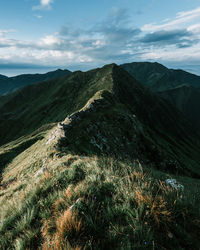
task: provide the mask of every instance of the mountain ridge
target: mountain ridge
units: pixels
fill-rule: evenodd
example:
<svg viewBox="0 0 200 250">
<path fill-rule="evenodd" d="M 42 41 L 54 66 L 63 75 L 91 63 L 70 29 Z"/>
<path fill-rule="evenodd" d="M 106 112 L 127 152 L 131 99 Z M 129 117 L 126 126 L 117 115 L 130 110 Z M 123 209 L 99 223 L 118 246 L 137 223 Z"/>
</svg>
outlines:
<svg viewBox="0 0 200 250">
<path fill-rule="evenodd" d="M 9 77 L 1 75 L 0 76 L 0 96 L 8 94 L 22 87 L 30 84 L 34 84 L 40 82 L 49 81 L 47 80 L 58 78 L 63 76 L 68 75 L 72 72 L 68 70 L 64 70 L 58 69 L 57 70 L 48 72 L 43 74 L 22 74 L 17 76 Z"/>
<path fill-rule="evenodd" d="M 199 245 L 199 189 L 200 139 L 187 118 L 176 108 L 141 84 L 127 72 L 114 64 L 85 72 L 77 71 L 68 76 L 58 79 L 26 86 L 8 95 L 0 97 L 0 221 L 0 249 L 139 249 L 197 249 Z"/>
<path fill-rule="evenodd" d="M 91 70 L 87 72 L 76 72 L 61 79 L 48 81 L 45 85 L 41 83 L 27 86 L 20 90 L 4 97 L 0 98 L 0 128 L 3 133 L 1 137 L 1 143 L 6 143 L 23 135 L 32 132 L 36 129 L 48 123 L 54 123 L 63 120 L 69 115 L 82 109 L 91 97 L 92 99 L 98 91 L 107 91 L 113 94 L 118 104 L 124 106 L 123 111 L 136 115 L 137 119 L 146 127 L 150 137 L 150 141 L 143 139 L 149 148 L 144 150 L 153 152 L 150 143 L 157 145 L 151 141 L 156 139 L 161 142 L 159 149 L 152 153 L 151 161 L 156 154 L 159 155 L 158 151 L 163 151 L 166 143 L 178 149 L 179 145 L 176 141 L 180 140 L 184 144 L 187 151 L 196 154 L 195 158 L 198 162 L 198 157 L 196 141 L 198 141 L 199 136 L 195 133 L 189 121 L 177 110 L 170 104 L 151 93 L 148 89 L 143 86 L 126 72 L 115 64 L 111 64 L 98 69 Z M 178 159 L 178 157 L 168 151 L 168 154 Z M 120 116 L 120 108 L 114 119 L 116 120 L 117 114 Z M 160 162 L 162 153 L 158 158 L 158 162 Z M 109 116 L 102 110 L 100 114 L 105 113 L 105 116 Z M 112 117 L 112 108 L 110 108 L 110 113 Z M 85 130 L 81 127 L 80 131 Z M 64 98 L 68 95 L 68 99 Z M 107 119 L 108 124 L 111 123 Z M 166 133 L 165 137 L 162 136 Z"/>
<path fill-rule="evenodd" d="M 162 91 L 184 84 L 198 88 L 200 88 L 200 76 L 193 74 L 183 70 L 177 69 L 169 69 L 161 64 L 156 62 L 153 63 L 149 62 L 135 62 L 131 63 L 126 63 L 119 66 L 123 68 L 127 71 L 133 76 L 140 82 L 151 89 L 153 91 Z"/>
<path fill-rule="evenodd" d="M 121 65 L 122 69 L 123 68 L 142 83 L 143 85 L 148 87 L 152 91 L 169 102 L 177 108 L 186 116 L 189 118 L 193 126 L 198 133 L 199 130 L 200 122 L 200 114 L 198 110 L 200 106 L 199 102 L 200 96 L 200 77 L 182 70 L 176 70 L 168 69 L 162 65 L 157 63 L 146 63 L 140 62 L 138 63 L 133 63 Z"/>
</svg>

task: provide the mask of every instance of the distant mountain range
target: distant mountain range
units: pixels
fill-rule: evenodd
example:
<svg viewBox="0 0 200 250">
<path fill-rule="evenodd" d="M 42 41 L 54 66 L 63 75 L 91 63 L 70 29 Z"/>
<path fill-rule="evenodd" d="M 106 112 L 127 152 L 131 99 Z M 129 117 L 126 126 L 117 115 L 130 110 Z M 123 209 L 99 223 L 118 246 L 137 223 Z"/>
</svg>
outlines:
<svg viewBox="0 0 200 250">
<path fill-rule="evenodd" d="M 0 96 L 8 94 L 24 86 L 40 82 L 46 81 L 64 76 L 69 75 L 71 72 L 68 70 L 63 70 L 60 69 L 53 71 L 43 74 L 24 74 L 12 77 L 8 77 L 3 75 L 0 75 Z"/>
<path fill-rule="evenodd" d="M 177 108 L 181 111 L 189 118 L 193 125 L 196 130 L 200 130 L 200 76 L 195 75 L 181 70 L 177 70 L 169 69 L 162 65 L 158 63 L 140 62 L 135 63 L 124 64 L 120 66 L 145 86 L 149 88 L 152 91 L 168 101 Z"/>
</svg>

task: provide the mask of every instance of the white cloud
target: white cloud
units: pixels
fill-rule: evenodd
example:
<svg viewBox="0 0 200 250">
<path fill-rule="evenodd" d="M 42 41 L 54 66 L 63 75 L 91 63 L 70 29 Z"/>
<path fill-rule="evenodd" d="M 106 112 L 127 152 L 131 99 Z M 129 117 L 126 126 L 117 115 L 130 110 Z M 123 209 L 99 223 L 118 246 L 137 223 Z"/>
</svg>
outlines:
<svg viewBox="0 0 200 250">
<path fill-rule="evenodd" d="M 35 17 L 39 19 L 43 18 L 43 16 L 39 15 L 35 15 Z"/>
<path fill-rule="evenodd" d="M 143 26 L 143 31 L 137 28 L 129 26 L 126 13 L 127 12 L 123 11 L 124 15 L 113 13 L 108 18 L 101 22 L 97 23 L 90 29 L 76 29 L 68 27 L 62 27 L 60 32 L 46 35 L 35 41 L 30 41 L 11 39 L 9 33 L 13 30 L 0 30 L 0 62 L 21 63 L 35 64 L 50 66 L 74 66 L 79 68 L 82 63 L 90 68 L 112 62 L 121 63 L 128 61 L 155 60 L 162 61 L 177 61 L 182 63 L 187 60 L 187 62 L 198 61 L 200 57 L 200 24 L 194 23 L 189 23 L 184 29 L 179 25 L 183 24 L 183 18 L 196 18 L 200 10 L 198 8 L 194 10 L 186 12 L 179 12 L 173 20 L 166 20 L 160 23 Z M 41 5 L 46 6 L 50 6 L 52 1 L 41 1 Z M 173 21 L 176 25 L 172 25 Z"/>
<path fill-rule="evenodd" d="M 12 29 L 9 29 L 5 30 L 0 30 L 0 37 L 5 37 L 6 34 L 15 32 L 18 30 Z"/>
<path fill-rule="evenodd" d="M 149 48 L 149 50 L 145 53 L 141 55 L 141 59 L 145 61 L 146 60 L 170 61 L 173 62 L 185 62 L 190 63 L 188 62 L 195 61 L 193 62 L 199 61 L 200 55 L 200 49 L 199 45 L 196 45 L 192 47 L 176 49 L 175 46 L 171 45 L 173 46 L 167 46 L 169 47 L 164 49 L 160 48 L 154 48 L 153 46 Z"/>
<path fill-rule="evenodd" d="M 142 31 L 154 32 L 160 30 L 164 29 L 166 30 L 179 28 L 181 24 L 189 23 L 188 22 L 192 21 L 197 18 L 200 18 L 200 7 L 199 7 L 190 11 L 180 12 L 178 12 L 175 18 L 170 20 L 167 20 L 169 19 L 163 21 L 162 24 L 152 23 L 144 25 L 141 29 L 142 29 Z"/>
<path fill-rule="evenodd" d="M 193 32 L 195 34 L 200 35 L 200 23 L 196 24 L 195 24 L 188 27 L 187 30 Z"/>
<path fill-rule="evenodd" d="M 53 45 L 57 45 L 61 44 L 62 41 L 55 35 L 49 35 L 45 36 L 44 38 L 42 38 L 40 43 L 39 44 L 43 46 L 47 45 L 47 46 L 51 45 L 49 46 Z"/>
<path fill-rule="evenodd" d="M 46 6 L 50 5 L 52 2 L 52 0 L 41 0 L 41 5 Z"/>
<path fill-rule="evenodd" d="M 200 7 L 198 7 L 190 11 L 180 12 L 177 13 L 177 17 L 181 18 L 184 17 L 188 17 L 189 16 L 195 18 L 193 17 L 200 16 Z"/>
<path fill-rule="evenodd" d="M 40 0 L 40 4 L 36 6 L 33 6 L 32 9 L 35 10 L 46 10 L 44 9 L 49 10 L 51 9 L 51 5 L 53 2 L 53 0 Z"/>
</svg>

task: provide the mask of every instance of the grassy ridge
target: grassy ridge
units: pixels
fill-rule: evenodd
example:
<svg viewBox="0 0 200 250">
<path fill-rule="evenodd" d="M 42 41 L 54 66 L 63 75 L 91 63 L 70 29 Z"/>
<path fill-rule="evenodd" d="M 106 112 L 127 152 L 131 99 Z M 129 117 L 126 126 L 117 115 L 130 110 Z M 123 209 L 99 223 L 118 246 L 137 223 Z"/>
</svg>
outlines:
<svg viewBox="0 0 200 250">
<path fill-rule="evenodd" d="M 44 138 L 19 155 L 7 168 L 3 176 L 5 182 L 11 178 L 15 179 L 5 189 L 1 187 L 0 200 L 1 209 L 0 214 L 1 221 L 0 228 L 1 237 L 0 242 L 0 249 L 36 249 L 40 247 L 44 249 L 103 249 L 108 247 L 112 249 L 131 249 L 136 248 L 153 249 L 197 249 L 199 243 L 198 232 L 199 200 L 200 181 L 184 177 L 179 180 L 185 187 L 185 192 L 181 193 L 166 185 L 165 180 L 169 175 L 156 171 L 151 171 L 137 161 L 131 162 L 124 162 L 108 157 L 83 157 L 62 152 L 58 152 L 51 146 L 47 148 L 46 143 L 48 139 Z M 46 170 L 38 174 L 38 170 L 45 166 Z"/>
<path fill-rule="evenodd" d="M 18 89 L 24 86 L 40 82 L 49 81 L 47 80 L 59 78 L 63 76 L 70 75 L 71 73 L 70 71 L 66 70 L 62 70 L 58 69 L 58 70 L 53 71 L 43 74 L 24 74 L 12 77 L 8 77 L 1 75 L 0 76 L 0 95 L 2 96 L 17 90 Z"/>
<path fill-rule="evenodd" d="M 5 137 L 5 141 L 9 141 L 14 133 L 16 139 L 0 147 L 1 170 L 0 189 L 0 249 L 120 249 L 198 249 L 200 224 L 199 219 L 199 202 L 200 182 L 198 178 L 199 174 L 199 160 L 198 136 L 192 131 L 189 123 L 179 112 L 144 88 L 127 73 L 115 65 L 110 65 L 86 73 L 76 72 L 63 80 L 47 82 L 47 89 L 41 85 L 29 86 L 22 90 L 23 95 L 13 94 L 6 97 L 6 102 L 0 102 L 0 111 L 14 110 L 9 119 L 11 125 L 15 125 Z M 174 188 L 165 182 L 167 178 L 174 178 L 184 186 L 184 190 Z M 10 130 L 6 119 L 1 123 L 2 131 Z M 28 104 L 29 110 L 21 112 Z"/>
</svg>

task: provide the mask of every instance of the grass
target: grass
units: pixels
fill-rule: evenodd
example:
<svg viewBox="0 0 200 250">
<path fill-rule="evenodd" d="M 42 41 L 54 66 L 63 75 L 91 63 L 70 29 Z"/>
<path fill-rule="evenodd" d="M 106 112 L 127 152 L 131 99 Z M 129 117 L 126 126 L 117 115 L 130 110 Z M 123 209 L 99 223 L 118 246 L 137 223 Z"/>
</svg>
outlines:
<svg viewBox="0 0 200 250">
<path fill-rule="evenodd" d="M 48 102 L 52 100 L 56 101 L 62 111 L 57 110 L 51 113 L 55 121 L 68 112 L 82 111 L 82 118 L 73 120 L 69 125 L 65 124 L 67 137 L 59 145 L 58 138 L 52 136 L 49 144 L 50 135 L 55 134 L 56 124 L 49 124 L 28 135 L 28 129 L 21 138 L 0 147 L 0 160 L 2 158 L 0 194 L 0 249 L 127 249 L 198 249 L 200 244 L 199 201 L 200 182 L 198 178 L 189 177 L 189 169 L 194 169 L 193 173 L 199 172 L 197 168 L 191 164 L 190 157 L 185 154 L 186 144 L 178 143 L 172 132 L 164 137 L 159 129 L 147 129 L 145 124 L 128 107 L 107 91 L 99 91 L 99 84 L 102 90 L 108 84 L 107 88 L 111 88 L 112 70 L 105 66 L 102 70 L 90 71 L 86 74 L 76 73 L 67 79 L 66 85 L 71 86 L 76 93 L 81 85 L 81 93 L 76 95 L 76 101 L 80 106 L 73 105 L 74 92 L 69 95 L 69 102 L 71 106 L 67 111 L 59 105 L 60 99 L 45 99 L 46 104 L 38 102 L 35 111 L 39 111 L 47 105 L 51 109 Z M 49 96 L 53 96 L 60 92 L 67 96 L 71 88 L 58 84 L 57 89 L 49 88 Z M 167 185 L 165 180 L 169 178 L 176 179 L 185 187 L 182 192 Z M 169 167 L 170 160 L 180 158 L 180 171 L 175 171 L 176 164 Z M 45 118 L 45 122 L 52 121 L 47 114 L 43 114 Z M 132 82 L 128 82 L 127 87 L 131 86 Z M 104 71 L 108 71 L 105 78 Z M 88 102 L 88 93 L 91 98 Z M 40 119 L 39 115 L 35 121 Z"/>
<path fill-rule="evenodd" d="M 44 138 L 19 155 L 14 162 L 10 163 L 3 175 L 4 180 L 11 177 L 17 179 L 5 189 L 1 189 L 0 202 L 1 207 L 0 216 L 0 249 L 131 249 L 198 249 L 199 243 L 198 233 L 199 229 L 199 209 L 197 201 L 200 188 L 200 181 L 185 177 L 180 177 L 180 182 L 186 187 L 183 194 L 167 186 L 164 180 L 170 176 L 156 170 L 151 171 L 146 167 L 141 165 L 139 161 L 129 162 L 123 162 L 107 156 L 103 157 L 90 156 L 86 157 L 67 153 L 59 155 L 51 145 L 48 149 L 45 143 L 48 139 Z M 35 173 L 42 167 L 44 157 L 49 170 L 36 177 Z M 192 189 L 191 183 L 195 183 L 197 190 Z M 17 168 L 20 161 L 22 166 Z M 35 151 L 35 155 L 30 153 Z"/>
<path fill-rule="evenodd" d="M 0 249 L 114 249 L 198 249 L 199 243 L 199 237 L 198 233 L 200 228 L 199 217 L 199 201 L 200 181 L 186 176 L 171 175 L 163 172 L 157 168 L 149 167 L 138 160 L 120 160 L 113 156 L 96 154 L 82 155 L 68 151 L 64 147 L 61 151 L 55 148 L 56 141 L 48 145 L 47 142 L 52 130 L 39 132 L 38 140 L 31 145 L 8 162 L 2 173 L 2 184 L 7 184 L 0 187 Z M 23 137 L 18 141 L 1 147 L 2 154 L 12 152 L 13 148 L 25 145 L 26 139 L 29 143 L 29 137 Z M 168 178 L 176 178 L 185 188 L 183 193 L 169 187 L 164 181 Z M 118 113 L 121 107 L 115 107 Z M 45 167 L 45 172 L 39 172 Z"/>
</svg>

